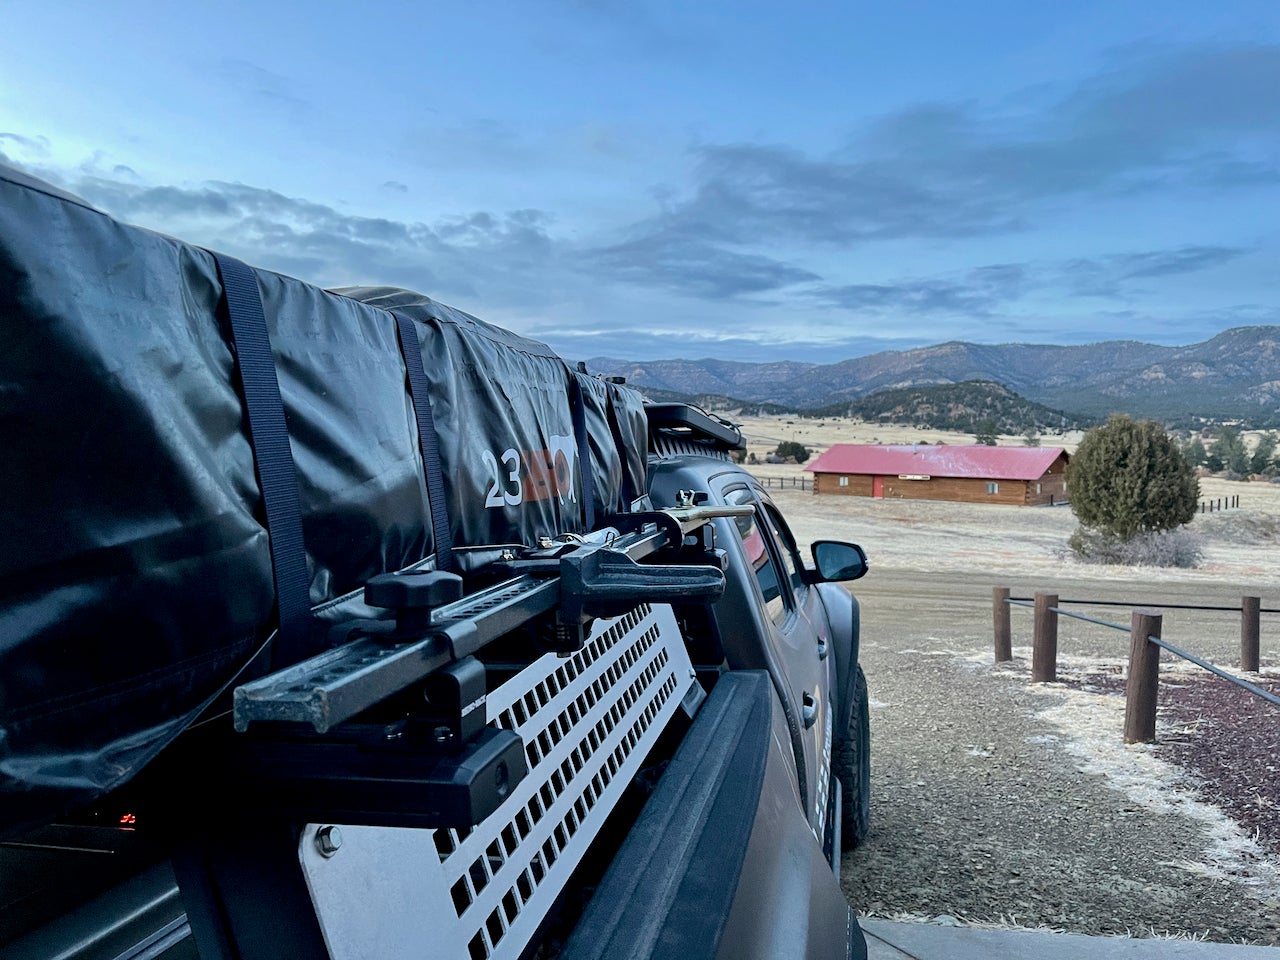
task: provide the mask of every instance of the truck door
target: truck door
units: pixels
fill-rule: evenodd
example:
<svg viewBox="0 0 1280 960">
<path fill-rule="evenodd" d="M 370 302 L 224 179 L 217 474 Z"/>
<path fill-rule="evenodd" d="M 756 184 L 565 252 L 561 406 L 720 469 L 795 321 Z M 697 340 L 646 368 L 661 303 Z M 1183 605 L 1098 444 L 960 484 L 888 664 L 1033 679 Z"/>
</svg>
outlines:
<svg viewBox="0 0 1280 960">
<path fill-rule="evenodd" d="M 756 512 L 753 516 L 736 518 L 736 525 L 766 607 L 765 641 L 773 647 L 773 658 L 779 663 L 789 696 L 800 719 L 806 789 L 806 815 L 817 839 L 822 840 L 829 789 L 833 715 L 829 702 L 834 666 L 828 655 L 831 640 L 816 592 L 803 583 L 800 574 L 801 566 L 792 535 L 775 507 L 760 492 L 741 486 L 725 493 L 727 503 L 754 505 Z"/>
<path fill-rule="evenodd" d="M 776 546 L 783 573 L 783 588 L 792 598 L 794 614 L 779 628 L 779 639 L 788 646 L 787 662 L 794 665 L 793 681 L 796 685 L 807 733 L 806 742 L 815 770 L 809 781 L 813 785 L 810 815 L 820 837 L 825 820 L 830 781 L 834 710 L 832 699 L 835 681 L 834 662 L 829 656 L 832 642 L 824 609 L 816 590 L 802 580 L 803 565 L 793 536 L 780 513 L 766 497 L 762 497 L 761 506 L 766 528 Z"/>
</svg>

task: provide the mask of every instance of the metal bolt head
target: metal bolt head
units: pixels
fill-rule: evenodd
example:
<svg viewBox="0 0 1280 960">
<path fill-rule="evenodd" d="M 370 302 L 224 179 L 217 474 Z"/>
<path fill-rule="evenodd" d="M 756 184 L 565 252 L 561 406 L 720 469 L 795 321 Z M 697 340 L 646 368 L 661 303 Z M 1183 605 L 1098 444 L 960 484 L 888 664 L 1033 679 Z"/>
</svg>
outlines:
<svg viewBox="0 0 1280 960">
<path fill-rule="evenodd" d="M 453 738 L 453 731 L 447 726 L 436 726 L 433 732 L 433 737 L 437 743 L 443 743 L 447 742 Z"/>
<path fill-rule="evenodd" d="M 342 835 L 339 827 L 335 825 L 327 825 L 319 827 L 315 836 L 315 844 L 318 851 L 324 858 L 331 858 L 338 852 L 342 845 Z"/>
</svg>

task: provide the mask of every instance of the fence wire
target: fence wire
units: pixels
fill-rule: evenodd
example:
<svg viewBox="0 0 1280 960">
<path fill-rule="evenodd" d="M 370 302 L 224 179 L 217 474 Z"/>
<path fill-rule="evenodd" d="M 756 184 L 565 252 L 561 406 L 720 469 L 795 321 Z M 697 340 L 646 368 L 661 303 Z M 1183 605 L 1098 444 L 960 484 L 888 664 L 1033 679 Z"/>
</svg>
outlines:
<svg viewBox="0 0 1280 960">
<path fill-rule="evenodd" d="M 1201 667 L 1258 697 L 1280 707 L 1280 696 L 1241 678 L 1157 636 L 1147 636 L 1148 641 L 1177 656 Z M 1129 633 L 1131 627 L 1056 607 L 1048 607 L 1050 611 L 1056 614 Z M 1183 609 L 1240 611 L 1238 607 L 1211 607 L 1184 605 L 1147 604 L 1143 606 Z M 1034 602 L 1023 598 L 1006 598 L 1006 604 L 1034 608 Z M 1058 601 L 1088 604 L 1130 606 L 1135 605 L 1116 602 L 1087 601 Z"/>
<path fill-rule="evenodd" d="M 1240 612 L 1241 606 L 1223 606 L 1161 603 L 1145 603 L 1140 606 L 1156 608 L 1225 612 Z M 1092 606 L 1100 606 L 1133 607 L 1139 605 L 1126 601 L 1060 599 L 1058 604 L 1074 604 Z M 1032 604 L 1032 598 L 1018 597 L 1010 597 L 1009 602 Z M 1280 613 L 1280 608 L 1260 608 L 1259 613 Z"/>
</svg>

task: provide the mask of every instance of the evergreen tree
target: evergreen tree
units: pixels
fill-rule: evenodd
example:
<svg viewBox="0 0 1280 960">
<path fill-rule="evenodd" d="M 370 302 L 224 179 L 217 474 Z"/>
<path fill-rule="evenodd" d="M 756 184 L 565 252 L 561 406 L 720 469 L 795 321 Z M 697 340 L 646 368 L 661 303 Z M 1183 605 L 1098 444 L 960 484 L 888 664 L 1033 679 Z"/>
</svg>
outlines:
<svg viewBox="0 0 1280 960">
<path fill-rule="evenodd" d="M 985 418 L 977 422 L 974 428 L 975 436 L 975 443 L 983 445 L 993 446 L 997 446 L 997 426 L 994 420 L 990 418 Z"/>
<path fill-rule="evenodd" d="M 809 449 L 798 442 L 794 441 L 782 441 L 776 449 L 775 453 L 778 457 L 785 458 L 794 457 L 797 463 L 802 463 L 806 462 L 810 455 Z"/>
<path fill-rule="evenodd" d="M 1207 452 L 1201 439 L 1197 436 L 1190 440 L 1184 450 L 1184 455 L 1192 467 L 1198 467 L 1205 464 L 1207 457 Z"/>
<path fill-rule="evenodd" d="M 1230 427 L 1223 427 L 1209 449 L 1206 464 L 1211 470 L 1218 471 L 1225 470 L 1242 475 L 1250 472 L 1250 458 L 1242 436 L 1238 431 Z"/>
<path fill-rule="evenodd" d="M 1127 540 L 1141 533 L 1172 529 L 1190 521 L 1196 514 L 1200 488 L 1190 463 L 1161 425 L 1153 421 L 1137 421 L 1120 414 L 1113 415 L 1104 426 L 1087 431 L 1069 464 L 1068 475 L 1071 507 L 1082 524 Z"/>
<path fill-rule="evenodd" d="M 1277 438 L 1274 432 L 1265 432 L 1259 435 L 1257 444 L 1250 458 L 1250 471 L 1258 475 L 1268 471 L 1273 465 L 1273 459 L 1277 444 Z"/>
</svg>

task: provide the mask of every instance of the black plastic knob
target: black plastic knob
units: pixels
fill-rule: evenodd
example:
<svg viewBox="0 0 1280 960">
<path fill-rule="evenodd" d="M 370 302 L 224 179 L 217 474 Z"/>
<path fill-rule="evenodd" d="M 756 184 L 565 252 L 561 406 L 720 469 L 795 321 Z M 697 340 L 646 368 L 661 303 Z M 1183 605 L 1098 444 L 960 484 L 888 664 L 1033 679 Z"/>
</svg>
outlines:
<svg viewBox="0 0 1280 960">
<path fill-rule="evenodd" d="M 415 609 L 433 609 L 458 600 L 463 596 L 463 581 L 459 575 L 442 571 L 430 571 L 419 573 L 393 573 L 376 575 L 367 582 L 364 589 L 364 601 L 372 606 L 394 610 Z"/>
</svg>

